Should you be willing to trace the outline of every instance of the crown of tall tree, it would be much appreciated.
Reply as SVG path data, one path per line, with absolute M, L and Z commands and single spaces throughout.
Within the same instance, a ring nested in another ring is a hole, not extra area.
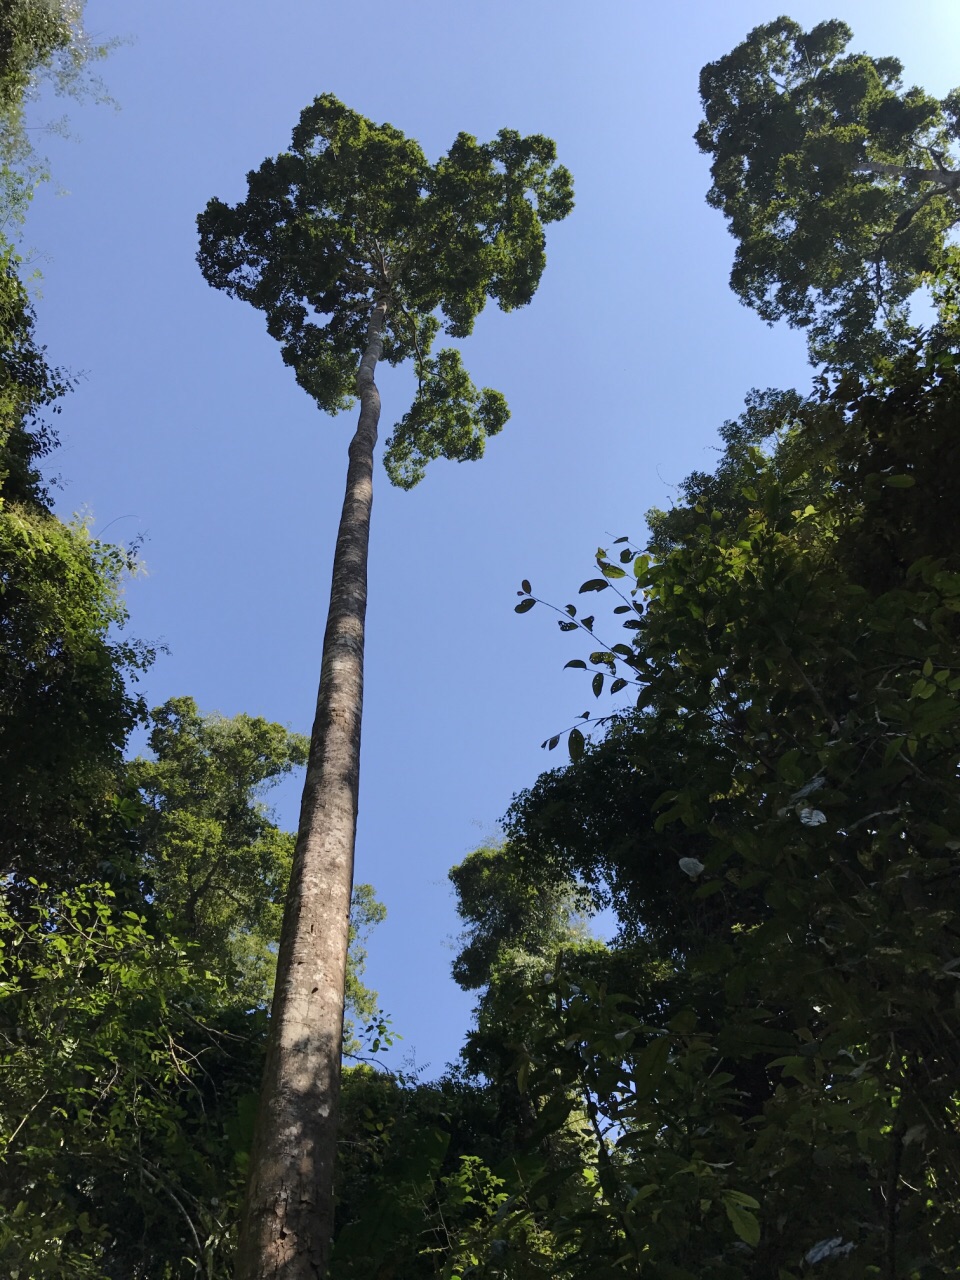
M 248 197 L 234 207 L 213 199 L 199 219 L 201 269 L 209 283 L 265 312 L 269 333 L 281 343 L 283 358 L 321 409 L 333 414 L 354 400 L 358 358 L 366 346 L 368 320 L 378 300 L 387 302 L 382 359 L 393 365 L 413 359 L 418 375 L 418 393 L 388 442 L 384 461 L 393 482 L 409 488 L 419 481 L 428 460 L 440 456 L 462 461 L 482 456 L 486 436 L 501 430 L 509 414 L 501 393 L 473 387 L 455 347 L 430 354 L 439 330 L 455 338 L 467 337 L 489 298 L 506 311 L 531 302 L 545 265 L 543 225 L 567 216 L 573 204 L 570 172 L 556 164 L 555 143 L 546 137 L 502 129 L 489 144 L 461 132 L 445 156 L 430 165 L 419 144 L 389 124 L 375 124 L 325 93 L 303 111 L 288 150 L 248 175 Z
M 865 368 L 906 341 L 914 331 L 908 303 L 919 287 L 956 279 L 960 259 L 948 236 L 960 219 L 960 89 L 939 100 L 916 87 L 903 89 L 899 60 L 844 53 L 853 33 L 842 21 L 826 21 L 807 31 L 787 17 L 755 28 L 732 52 L 702 69 L 700 87 L 705 116 L 695 135 L 701 150 L 713 156 L 708 202 L 725 213 L 738 244 L 730 282 L 736 294 L 769 322 L 785 318 L 792 327 L 808 327 L 811 359 L 836 367 Z

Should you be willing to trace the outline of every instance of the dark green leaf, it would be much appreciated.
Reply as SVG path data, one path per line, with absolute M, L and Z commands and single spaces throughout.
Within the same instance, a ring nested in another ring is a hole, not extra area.
M 725 1195 L 724 1200 L 724 1208 L 732 1226 L 737 1235 L 746 1243 L 752 1247 L 756 1247 L 760 1239 L 760 1226 L 758 1220 L 754 1214 Z

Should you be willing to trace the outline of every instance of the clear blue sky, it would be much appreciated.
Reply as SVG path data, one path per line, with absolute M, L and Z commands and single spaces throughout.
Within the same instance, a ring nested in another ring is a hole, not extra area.
M 476 383 L 504 390 L 514 417 L 480 464 L 435 463 L 412 494 L 391 490 L 381 469 L 374 513 L 357 879 L 372 881 L 390 914 L 371 940 L 369 977 L 417 1062 L 435 1073 L 457 1053 L 472 1003 L 448 977 L 458 925 L 445 872 L 496 827 L 512 796 L 550 762 L 538 745 L 592 701 L 581 675 L 561 668 L 579 649 L 541 612 L 513 614 L 520 578 L 562 605 L 591 572 L 595 548 L 622 533 L 642 536 L 644 510 L 669 503 L 673 487 L 693 468 L 710 468 L 717 426 L 738 412 L 751 386 L 807 385 L 802 338 L 784 329 L 768 330 L 726 287 L 733 246 L 720 215 L 706 207 L 707 164 L 690 139 L 698 121 L 697 72 L 779 11 L 777 0 L 686 0 L 667 6 L 643 0 L 418 0 L 368 7 L 337 0 L 166 0 L 165 4 L 89 0 L 86 25 L 96 35 L 130 37 L 102 68 L 119 109 L 70 106 L 75 140 L 46 143 L 58 185 L 40 192 L 25 231 L 44 276 L 39 325 L 53 360 L 85 374 L 61 417 L 62 514 L 89 507 L 97 529 L 122 542 L 142 533 L 150 574 L 128 588 L 133 634 L 169 646 L 145 681 L 151 703 L 190 693 L 204 709 L 265 715 L 307 732 L 312 716 L 333 544 L 352 420 L 324 418 L 295 384 L 257 312 L 208 288 L 195 265 L 195 216 L 211 196 L 240 199 L 247 171 L 285 147 L 301 107 L 324 90 L 419 139 L 433 158 L 463 129 L 486 139 L 502 126 L 551 135 L 576 180 L 577 210 L 549 234 L 547 271 L 534 304 L 519 313 L 485 313 L 463 353 Z M 903 59 L 907 78 L 941 94 L 960 80 L 960 8 L 955 0 L 848 0 L 834 5 L 795 0 L 787 11 L 805 25 L 838 16 L 855 28 L 855 47 Z M 383 372 L 384 434 L 410 403 L 408 375 Z M 295 787 L 277 793 L 282 820 L 296 825 Z

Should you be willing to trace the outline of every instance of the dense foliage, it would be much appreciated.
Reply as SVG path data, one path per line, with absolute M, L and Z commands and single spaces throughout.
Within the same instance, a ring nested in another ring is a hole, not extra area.
M 842 21 L 824 21 L 807 32 L 793 20 L 783 17 L 757 28 L 734 50 L 702 70 L 700 86 L 705 115 L 695 137 L 701 149 L 713 157 L 709 203 L 722 210 L 738 243 L 731 281 L 734 291 L 768 321 L 785 318 L 791 325 L 808 328 L 811 355 L 816 361 L 862 369 L 917 333 L 909 303 L 921 286 L 933 286 L 958 259 L 950 232 L 960 220 L 960 88 L 940 101 L 917 87 L 903 89 L 899 60 L 844 52 L 853 34 Z
M 728 450 L 717 477 L 692 477 L 683 505 L 653 516 L 653 554 L 600 555 L 593 591 L 633 581 L 621 599 L 631 639 L 596 650 L 589 661 L 604 682 L 613 674 L 640 687 L 638 710 L 615 716 L 602 741 L 515 801 L 508 827 L 511 849 L 530 877 L 582 882 L 617 905 L 621 927 L 619 946 L 643 961 L 627 986 L 571 958 L 547 986 L 557 1005 L 528 1043 L 531 1082 L 545 1097 L 574 1082 L 588 1091 L 612 1138 L 605 1193 L 620 1214 L 621 1245 L 655 1275 L 792 1275 L 831 1240 L 832 1275 L 939 1276 L 955 1267 L 958 1206 L 951 1192 L 959 1155 L 956 1130 L 957 1010 L 953 987 L 960 909 L 951 878 L 960 838 L 956 762 L 960 742 L 956 456 L 960 383 L 952 354 L 916 349 L 890 368 L 884 382 L 822 381 L 809 401 L 765 395 L 727 432 Z M 740 1242 L 716 1232 L 721 1203 Z

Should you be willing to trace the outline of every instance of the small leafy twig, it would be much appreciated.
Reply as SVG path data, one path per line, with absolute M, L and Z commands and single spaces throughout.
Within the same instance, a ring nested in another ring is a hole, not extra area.
M 610 691 L 614 695 L 631 683 L 641 688 L 644 682 L 636 675 L 623 676 L 618 673 L 618 662 L 636 672 L 641 660 L 625 643 L 608 644 L 591 654 L 590 663 L 607 667 L 611 678 Z M 593 631 L 594 615 L 578 618 L 575 605 L 569 604 L 562 608 L 533 595 L 530 581 L 524 579 L 517 594 L 523 597 L 514 612 L 525 613 L 539 603 L 560 615 L 559 628 L 565 631 L 582 630 L 595 641 L 599 639 Z M 603 577 L 588 580 L 581 585 L 580 594 L 605 590 L 612 585 L 611 580 L 626 576 L 626 570 L 610 562 L 604 549 L 599 549 L 596 558 Z M 568 748 L 571 760 L 576 762 L 582 755 L 585 744 L 582 729 L 577 725 L 565 731 L 568 735 Z M 642 614 L 643 606 L 614 587 L 612 588 L 622 603 L 613 610 L 618 613 Z M 592 681 L 594 697 L 599 697 L 604 687 L 605 675 L 604 671 L 594 671 Z M 585 711 L 579 719 L 598 727 L 609 722 L 615 715 L 592 717 Z M 620 554 L 621 563 L 627 564 L 637 560 L 637 552 L 627 547 Z M 548 737 L 541 745 L 549 750 L 556 748 L 562 733 Z M 587 663 L 582 659 L 571 659 L 564 666 L 588 670 Z M 622 625 L 634 631 L 642 625 L 634 615 Z M 614 543 L 625 543 L 627 538 L 617 538 Z M 630 594 L 635 597 L 637 588 Z

